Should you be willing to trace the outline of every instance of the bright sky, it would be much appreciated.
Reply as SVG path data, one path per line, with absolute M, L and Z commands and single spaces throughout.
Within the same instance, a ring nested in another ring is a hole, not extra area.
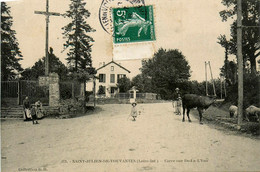
M 97 31 L 90 34 L 95 40 L 92 51 L 93 66 L 98 68 L 100 62 L 104 62 L 108 63 L 113 57 L 116 59 L 121 58 L 150 58 L 153 53 L 161 47 L 165 49 L 179 49 L 187 59 L 191 67 L 192 75 L 191 79 L 201 81 L 205 79 L 205 61 L 210 61 L 214 78 L 219 77 L 219 68 L 223 65 L 224 57 L 224 50 L 217 42 L 217 37 L 221 34 L 225 34 L 229 37 L 230 23 L 222 22 L 218 12 L 225 9 L 220 0 L 145 0 L 146 5 L 154 5 L 154 14 L 156 41 L 148 43 L 114 46 L 112 43 L 112 36 L 105 32 L 102 28 L 99 21 L 99 10 L 102 0 L 86 0 L 87 4 L 86 7 L 91 13 L 88 23 Z M 13 17 L 13 28 L 17 33 L 17 37 L 21 51 L 24 57 L 21 63 L 23 68 L 30 67 L 39 59 L 45 55 L 45 16 L 33 13 L 36 11 L 45 11 L 46 0 L 21 0 L 8 2 L 8 5 L 11 6 L 11 13 Z M 54 53 L 59 57 L 62 62 L 66 63 L 66 50 L 62 53 L 64 41 L 61 28 L 70 21 L 61 17 L 51 15 L 49 27 L 49 46 L 53 47 Z M 69 9 L 70 0 L 49 0 L 49 11 L 63 13 Z M 116 61 L 131 71 L 131 77 L 137 75 L 141 66 L 141 60 L 125 60 L 123 61 Z

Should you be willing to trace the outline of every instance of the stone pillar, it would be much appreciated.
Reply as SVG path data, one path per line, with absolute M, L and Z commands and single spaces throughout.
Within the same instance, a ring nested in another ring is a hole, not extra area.
M 59 80 L 59 77 L 57 73 L 50 73 L 49 76 L 49 106 L 59 106 L 60 98 Z
M 130 103 L 136 102 L 136 94 L 138 91 L 135 86 L 133 86 L 130 91 L 130 96 L 132 91 L 133 95 L 133 98 L 130 97 Z
M 86 87 L 85 89 L 86 85 L 83 81 L 81 84 L 80 82 L 80 97 L 85 97 L 85 93 Z
M 86 83 L 84 82 L 80 84 L 80 95 L 79 99 L 78 99 L 80 103 L 82 108 L 82 112 L 85 113 L 86 111 L 86 93 L 85 95 L 86 87 Z

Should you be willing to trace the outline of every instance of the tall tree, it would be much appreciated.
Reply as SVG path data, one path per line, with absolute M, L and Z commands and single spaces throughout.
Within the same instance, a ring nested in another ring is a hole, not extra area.
M 228 85 L 232 85 L 236 84 L 237 80 L 237 64 L 233 61 L 231 61 L 227 60 L 222 68 L 220 68 L 221 72 L 220 71 L 220 76 L 224 76 L 225 77 L 225 81 L 226 81 Z
M 71 0 L 71 4 L 69 6 L 70 9 L 64 14 L 64 17 L 70 18 L 71 22 L 62 28 L 64 31 L 63 35 L 68 39 L 64 45 L 66 48 L 69 47 L 68 58 L 67 57 L 68 62 L 72 67 L 72 71 L 78 71 L 78 69 L 85 69 L 89 66 L 92 67 L 91 50 L 92 44 L 90 43 L 94 42 L 93 38 L 87 35 L 90 32 L 94 32 L 95 30 L 91 28 L 91 27 L 86 21 L 89 16 L 90 16 L 90 12 L 86 9 L 85 8 L 86 3 L 81 0 Z
M 19 63 L 20 60 L 22 60 L 22 55 L 19 48 L 19 45 L 16 38 L 15 34 L 16 34 L 15 30 L 11 29 L 13 22 L 12 17 L 10 13 L 10 9 L 5 2 L 1 2 L 1 80 L 10 80 L 15 79 L 15 78 L 22 69 L 21 65 Z
M 21 79 L 28 80 L 36 80 L 39 76 L 43 76 L 44 75 L 45 57 L 42 57 L 44 58 L 38 60 L 31 68 L 27 68 L 21 73 L 22 77 Z M 61 80 L 65 80 L 67 79 L 68 69 L 59 59 L 53 52 L 53 50 L 50 46 L 49 58 L 50 66 L 50 72 L 54 72 L 58 74 L 60 76 Z
M 85 8 L 86 3 L 81 0 L 71 0 L 71 4 L 69 6 L 70 9 L 64 14 L 64 17 L 70 18 L 71 22 L 62 28 L 64 30 L 63 34 L 67 40 L 64 46 L 69 48 L 68 58 L 67 59 L 72 71 L 73 72 L 71 76 L 79 81 L 83 83 L 83 90 L 82 92 L 84 97 L 82 103 L 83 107 L 83 111 L 86 112 L 86 98 L 85 91 L 86 93 L 86 88 L 85 84 L 92 74 L 95 74 L 95 70 L 92 66 L 91 51 L 92 43 L 95 40 L 87 34 L 95 31 L 86 21 L 89 16 L 90 16 L 90 12 Z
M 220 35 L 218 38 L 218 42 L 224 49 L 225 47 L 225 55 L 224 66 L 222 68 L 223 71 L 222 72 L 223 75 L 226 80 L 227 80 L 228 64 L 228 58 L 230 46 L 230 44 L 226 37 L 226 35 Z
M 177 49 L 173 50 L 166 50 L 161 48 L 154 54 L 153 58 L 146 61 L 143 61 L 143 64 L 141 69 L 142 73 L 145 77 L 150 78 L 151 80 L 152 91 L 161 95 L 163 99 L 168 99 L 172 98 L 172 94 L 174 91 L 176 87 L 181 87 L 182 83 L 188 80 L 190 76 L 190 67 L 187 61 L 182 53 L 178 50 Z
M 139 74 L 133 78 L 132 81 L 132 85 L 136 87 L 139 92 L 144 93 L 144 92 L 151 93 L 152 91 L 151 78 L 147 76 L 142 74 Z
M 243 24 L 242 33 L 243 37 L 242 38 L 242 44 L 244 63 L 248 60 L 250 61 L 251 71 L 255 73 L 256 71 L 256 59 L 260 54 L 260 46 L 259 42 L 260 42 L 259 28 L 260 2 L 259 0 L 243 0 L 242 3 L 242 26 Z M 237 51 L 237 20 L 234 20 L 231 26 L 231 39 L 229 40 L 221 39 L 224 37 L 220 36 L 219 39 L 219 43 L 225 48 L 227 44 L 230 45 L 228 50 L 230 54 L 232 54 L 236 55 Z M 237 1 L 235 0 L 222 0 L 222 4 L 226 6 L 228 8 L 227 9 L 220 12 L 220 16 L 222 17 L 222 21 L 226 21 L 230 18 L 234 19 L 233 18 L 237 13 Z

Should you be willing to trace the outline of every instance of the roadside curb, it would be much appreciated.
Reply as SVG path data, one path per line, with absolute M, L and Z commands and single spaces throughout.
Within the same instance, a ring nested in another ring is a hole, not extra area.
M 214 119 L 206 117 L 202 117 L 209 122 L 213 122 L 211 121 L 215 122 L 213 123 L 210 123 L 214 125 L 214 124 L 215 123 L 215 125 L 218 125 L 234 131 L 238 131 L 244 133 L 250 133 L 254 135 L 259 135 L 260 133 L 260 122 L 259 125 L 258 131 L 251 132 L 251 131 L 246 128 L 246 124 L 242 124 L 240 127 L 240 125 L 225 121 L 224 122 L 222 118 L 218 118 Z M 257 125 L 256 123 L 255 125 Z

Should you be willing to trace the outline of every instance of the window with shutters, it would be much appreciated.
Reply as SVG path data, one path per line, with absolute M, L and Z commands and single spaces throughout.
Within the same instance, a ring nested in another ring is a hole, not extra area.
M 106 74 L 99 74 L 99 82 L 101 83 L 105 83 L 106 81 Z
M 110 83 L 115 83 L 115 74 L 110 74 Z

